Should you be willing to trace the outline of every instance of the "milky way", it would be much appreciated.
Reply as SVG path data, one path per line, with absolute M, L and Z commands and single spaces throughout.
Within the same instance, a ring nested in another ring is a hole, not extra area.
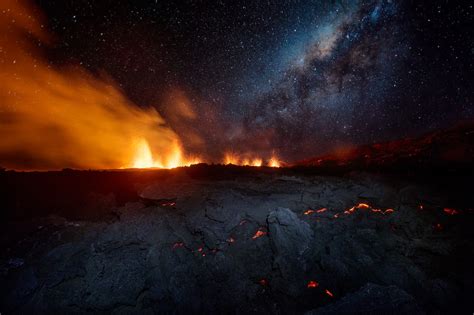
M 402 1 L 245 1 L 235 2 L 219 1 L 206 3 L 187 1 L 178 3 L 155 1 L 117 5 L 110 1 L 75 3 L 68 1 L 38 1 L 39 7 L 45 11 L 50 22 L 48 26 L 59 38 L 49 54 L 52 63 L 78 63 L 94 72 L 104 71 L 110 74 L 139 106 L 154 106 L 167 118 L 172 128 L 183 137 L 187 149 L 217 160 L 224 150 L 260 152 L 264 156 L 276 152 L 286 160 L 296 160 L 319 154 L 343 145 L 368 143 L 415 135 L 433 129 L 449 126 L 461 120 L 473 117 L 472 60 L 472 6 L 466 3 L 420 2 L 414 4 Z M 193 120 L 179 119 L 168 112 L 175 96 L 186 101 L 197 117 Z

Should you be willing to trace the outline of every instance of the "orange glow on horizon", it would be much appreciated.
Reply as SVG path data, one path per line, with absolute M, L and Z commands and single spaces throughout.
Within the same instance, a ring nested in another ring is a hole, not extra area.
M 278 167 L 276 168 L 280 167 L 280 163 L 281 164 L 277 157 L 273 155 L 270 159 L 268 165 L 271 167 Z
M 232 165 L 247 166 L 260 167 L 264 165 L 263 159 L 259 157 L 253 157 L 249 158 L 248 156 L 252 156 L 252 154 L 241 154 L 245 157 L 241 157 L 240 155 L 230 151 L 225 153 L 222 164 L 227 165 Z M 274 154 L 268 161 L 267 166 L 272 167 L 280 167 L 281 163 Z
M 181 147 L 176 141 L 170 147 L 168 152 L 167 152 L 159 158 L 155 159 L 148 143 L 145 139 L 141 139 L 137 142 L 136 149 L 134 159 L 132 163 L 131 168 L 166 168 L 166 169 L 179 167 L 184 166 L 188 166 L 200 163 L 200 158 L 184 158 Z

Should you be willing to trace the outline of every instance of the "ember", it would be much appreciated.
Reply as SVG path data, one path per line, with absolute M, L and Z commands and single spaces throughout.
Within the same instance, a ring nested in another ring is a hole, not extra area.
M 315 281 L 311 280 L 307 285 L 308 288 L 315 288 L 319 286 L 319 283 Z
M 175 202 L 169 201 L 171 202 L 162 202 L 160 205 L 164 207 L 172 207 L 176 206 L 176 202 Z
M 325 292 L 328 296 L 333 297 L 334 297 L 333 293 L 331 292 L 327 289 L 325 289 Z
M 261 229 L 259 229 L 252 238 L 252 239 L 256 239 L 266 235 L 267 233 L 267 232 Z
M 176 242 L 178 243 L 174 243 L 172 248 L 175 249 L 179 248 L 184 246 L 184 243 L 182 242 Z
M 354 213 L 356 209 L 370 209 L 371 212 L 385 214 L 394 212 L 394 209 L 390 208 L 389 208 L 384 211 L 380 209 L 376 208 L 373 208 L 369 205 L 365 203 L 360 203 L 357 205 L 352 207 L 343 213 L 348 215 Z
M 309 209 L 304 212 L 305 215 L 308 215 L 314 213 L 322 213 L 328 210 L 326 209 L 328 208 L 322 208 L 317 210 Z
M 451 215 L 457 215 L 461 212 L 457 210 L 452 208 L 444 208 L 443 210 L 446 214 Z

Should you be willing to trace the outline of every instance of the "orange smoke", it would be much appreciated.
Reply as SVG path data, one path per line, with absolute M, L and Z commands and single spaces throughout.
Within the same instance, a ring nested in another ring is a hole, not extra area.
M 57 169 L 65 167 L 82 168 L 110 168 L 133 167 L 173 167 L 191 163 L 184 158 L 179 139 L 175 132 L 167 127 L 162 117 L 153 109 L 141 109 L 130 102 L 111 79 L 95 77 L 82 68 L 74 67 L 62 68 L 51 66 L 45 58 L 41 57 L 34 44 L 49 41 L 42 19 L 38 18 L 34 8 L 22 1 L 14 0 L 1 0 L 0 5 L 0 76 L 0 165 L 16 169 Z

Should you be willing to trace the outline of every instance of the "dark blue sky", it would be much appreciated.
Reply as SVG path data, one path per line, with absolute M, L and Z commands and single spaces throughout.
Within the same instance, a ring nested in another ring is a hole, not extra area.
M 79 63 L 95 72 L 105 71 L 119 83 L 130 98 L 139 106 L 155 106 L 167 117 L 167 110 L 162 108 L 171 90 L 178 90 L 188 97 L 200 120 L 192 126 L 170 120 L 170 125 L 180 134 L 192 132 L 206 140 L 206 148 L 194 147 L 192 143 L 185 143 L 190 151 L 206 151 L 211 157 L 225 149 L 266 153 L 274 150 L 286 160 L 295 160 L 309 157 L 345 144 L 361 144 L 414 135 L 425 131 L 449 126 L 461 120 L 473 117 L 472 57 L 474 52 L 472 33 L 472 6 L 468 2 L 434 1 L 413 3 L 400 1 L 191 1 L 90 1 L 38 1 L 39 7 L 46 13 L 51 31 L 58 36 L 49 56 L 53 63 Z

